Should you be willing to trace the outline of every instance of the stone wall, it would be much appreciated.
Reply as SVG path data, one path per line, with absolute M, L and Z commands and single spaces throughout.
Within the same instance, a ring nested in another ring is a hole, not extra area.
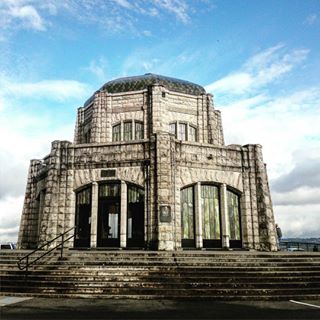
M 224 146 L 223 132 L 220 112 L 214 109 L 213 96 L 204 94 L 195 96 L 168 91 L 164 86 L 154 85 L 144 90 L 132 92 L 112 94 L 101 91 L 97 92 L 89 105 L 78 109 L 74 143 L 66 141 L 53 141 L 50 155 L 44 160 L 31 160 L 19 236 L 19 247 L 24 248 L 34 247 L 73 227 L 75 223 L 75 196 L 77 191 L 88 184 L 94 189 L 92 212 L 97 213 L 97 190 L 99 182 L 115 180 L 121 182 L 122 197 L 126 197 L 126 183 L 130 182 L 143 187 L 145 191 L 145 235 L 146 247 L 161 250 L 173 250 L 181 248 L 181 223 L 180 192 L 185 186 L 192 185 L 199 200 L 201 183 L 213 183 L 219 187 L 221 199 L 223 246 L 228 247 L 226 211 L 226 191 L 230 189 L 240 194 L 241 223 L 243 248 L 259 250 L 276 250 L 276 239 L 271 199 L 266 170 L 263 160 L 261 146 L 257 145 L 236 145 Z M 112 142 L 112 126 L 117 123 L 132 119 L 144 122 L 144 140 Z M 180 121 L 198 126 L 198 142 L 180 141 L 169 133 L 169 122 Z M 201 218 L 196 220 L 196 248 L 202 248 L 201 231 Z M 125 247 L 126 224 L 121 227 L 121 245 Z M 94 247 L 96 234 L 96 220 L 92 226 L 91 243 Z M 108 169 L 114 170 L 113 177 L 103 177 L 101 171 Z M 90 142 L 84 143 L 84 136 L 90 130 Z M 121 215 L 124 220 L 126 208 L 122 206 Z M 195 208 L 196 215 L 201 216 L 200 208 Z M 67 244 L 73 247 L 73 239 Z

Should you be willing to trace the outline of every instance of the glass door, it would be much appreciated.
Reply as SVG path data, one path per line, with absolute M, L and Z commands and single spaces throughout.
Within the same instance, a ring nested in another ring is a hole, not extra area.
M 194 195 L 193 186 L 181 190 L 181 235 L 182 247 L 187 248 L 195 248 L 195 237 L 194 214 Z
M 219 196 L 219 192 L 218 187 L 211 185 L 201 185 L 201 199 L 202 221 L 202 229 L 203 243 L 203 247 L 212 248 L 217 248 L 222 246 L 220 224 L 220 219 Z
M 144 247 L 144 190 L 137 186 L 132 185 L 128 185 L 127 202 L 127 247 L 137 247 L 141 248 Z
M 99 247 L 120 247 L 120 183 L 114 183 L 112 184 L 105 184 L 99 186 L 99 193 L 98 216 L 98 222 L 97 245 Z

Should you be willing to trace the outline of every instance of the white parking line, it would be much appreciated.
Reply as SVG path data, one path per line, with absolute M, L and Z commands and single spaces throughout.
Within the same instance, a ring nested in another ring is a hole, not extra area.
M 320 308 L 320 306 L 312 304 L 302 302 L 293 300 L 289 300 L 290 302 L 303 305 L 317 308 Z
M 1 297 L 0 298 L 0 307 L 13 304 L 18 303 L 23 301 L 33 299 L 30 297 L 15 297 L 3 296 Z

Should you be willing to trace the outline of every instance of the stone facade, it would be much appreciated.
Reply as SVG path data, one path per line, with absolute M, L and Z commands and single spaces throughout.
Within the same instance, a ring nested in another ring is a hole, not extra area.
M 178 250 L 182 248 L 237 248 L 272 251 L 276 249 L 276 234 L 267 174 L 260 145 L 233 145 L 225 146 L 220 112 L 214 108 L 212 96 L 199 86 L 185 81 L 149 74 L 143 76 L 119 79 L 109 82 L 93 95 L 78 112 L 73 143 L 66 141 L 54 141 L 49 155 L 42 160 L 31 160 L 18 241 L 19 248 L 34 248 L 75 226 L 75 239 L 70 239 L 67 245 L 71 247 L 135 247 L 162 250 Z

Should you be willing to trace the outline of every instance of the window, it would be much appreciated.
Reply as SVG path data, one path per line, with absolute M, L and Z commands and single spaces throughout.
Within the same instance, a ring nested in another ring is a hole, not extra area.
M 193 141 L 193 142 L 197 141 L 197 130 L 196 126 L 190 125 L 187 123 L 182 123 L 178 122 L 170 123 L 169 126 L 169 133 L 175 135 L 175 138 L 184 141 Z
M 230 240 L 241 240 L 240 222 L 239 201 L 239 196 L 231 191 L 227 190 L 227 204 L 228 208 L 229 224 L 229 228 Z
M 90 143 L 91 134 L 91 130 L 89 129 L 84 135 L 84 143 Z
M 171 123 L 169 126 L 169 130 L 170 134 L 172 134 L 176 137 L 177 137 L 176 132 L 176 123 Z
M 120 141 L 121 139 L 121 124 L 116 124 L 118 125 L 113 126 L 112 131 L 112 141 Z
M 135 124 L 135 140 L 138 140 L 143 139 L 144 133 L 143 123 L 141 122 L 136 121 Z
M 195 141 L 193 142 L 197 141 L 196 132 L 197 131 L 195 127 L 191 126 L 189 126 L 189 133 L 188 140 L 191 141 Z
M 132 139 L 132 121 L 128 122 L 124 122 L 124 139 L 122 140 L 127 141 L 133 140 Z
M 179 123 L 179 132 L 178 139 L 183 140 L 183 141 L 187 140 L 187 125 L 183 123 Z
M 112 141 L 116 142 L 117 141 L 126 141 L 139 140 L 144 139 L 144 125 L 142 121 L 129 120 L 126 121 L 113 126 L 112 129 Z M 133 121 L 135 125 L 133 127 Z

